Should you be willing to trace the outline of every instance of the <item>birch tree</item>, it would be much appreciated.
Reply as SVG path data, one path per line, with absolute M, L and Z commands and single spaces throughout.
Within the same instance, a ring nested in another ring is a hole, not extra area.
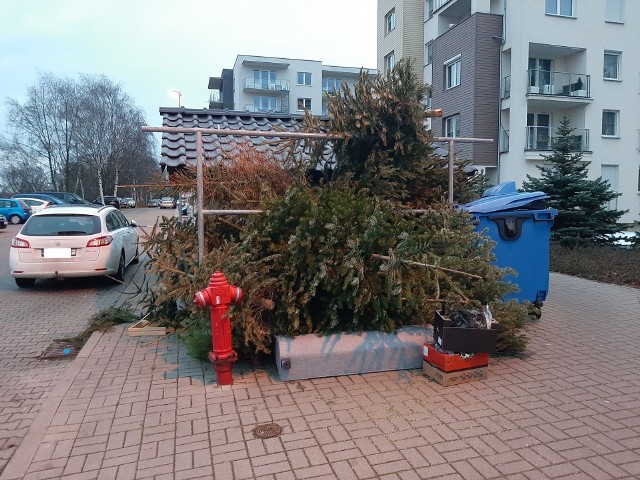
M 67 79 L 62 79 L 47 73 L 40 73 L 34 85 L 28 88 L 26 100 L 23 104 L 14 99 L 8 99 L 8 117 L 16 132 L 15 141 L 28 147 L 32 158 L 44 158 L 48 165 L 49 180 L 54 189 L 68 189 L 70 180 L 68 176 L 74 157 L 73 152 L 75 139 L 74 130 L 77 118 L 77 101 L 74 81 Z

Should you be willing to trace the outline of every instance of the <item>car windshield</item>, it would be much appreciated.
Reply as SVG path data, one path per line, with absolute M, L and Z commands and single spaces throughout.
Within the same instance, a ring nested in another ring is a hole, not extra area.
M 89 235 L 99 233 L 101 229 L 100 220 L 99 216 L 87 215 L 71 215 L 62 214 L 58 215 L 40 215 L 32 216 L 23 227 L 21 233 L 30 236 L 58 236 Z

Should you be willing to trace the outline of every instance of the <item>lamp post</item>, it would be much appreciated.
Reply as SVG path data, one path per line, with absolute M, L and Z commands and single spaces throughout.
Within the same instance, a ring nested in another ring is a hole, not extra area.
M 170 88 L 169 93 L 174 95 L 171 96 L 177 96 L 178 100 L 178 106 L 180 109 L 181 105 L 181 102 L 182 92 L 179 91 L 175 89 L 171 89 Z

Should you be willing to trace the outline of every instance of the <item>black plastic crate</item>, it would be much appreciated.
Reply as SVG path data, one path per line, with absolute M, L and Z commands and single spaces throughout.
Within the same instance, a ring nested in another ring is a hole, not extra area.
M 436 311 L 435 316 L 433 332 L 435 344 L 443 350 L 458 353 L 474 353 L 485 352 L 492 355 L 495 351 L 497 336 L 497 330 L 493 329 L 463 328 L 451 326 L 451 321 L 447 316 L 443 316 L 440 312 Z

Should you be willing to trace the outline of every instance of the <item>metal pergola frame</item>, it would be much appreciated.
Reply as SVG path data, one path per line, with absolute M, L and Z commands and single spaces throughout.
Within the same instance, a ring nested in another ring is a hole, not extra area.
M 197 174 L 197 217 L 198 239 L 198 263 L 202 264 L 204 249 L 204 215 L 235 215 L 261 213 L 261 210 L 203 210 L 203 197 L 204 193 L 203 178 L 204 162 L 203 135 L 223 136 L 288 138 L 311 139 L 338 139 L 342 136 L 322 133 L 285 132 L 271 131 L 260 131 L 236 129 L 219 129 L 192 127 L 159 127 L 143 126 L 141 131 L 153 133 L 177 133 L 196 134 Z M 447 142 L 449 147 L 448 156 L 448 202 L 453 204 L 455 143 L 493 143 L 493 139 L 454 137 L 434 137 L 434 142 Z

